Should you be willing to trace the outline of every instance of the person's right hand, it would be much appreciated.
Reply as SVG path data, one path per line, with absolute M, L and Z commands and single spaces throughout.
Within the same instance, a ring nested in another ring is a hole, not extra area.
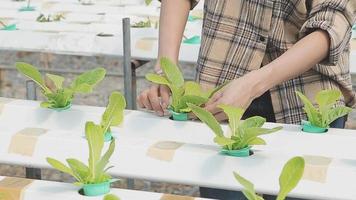
M 154 111 L 160 116 L 164 116 L 164 112 L 167 108 L 169 104 L 170 98 L 170 94 L 171 94 L 170 90 L 167 86 L 154 84 L 149 88 L 143 91 L 137 98 L 137 100 L 139 107 Z

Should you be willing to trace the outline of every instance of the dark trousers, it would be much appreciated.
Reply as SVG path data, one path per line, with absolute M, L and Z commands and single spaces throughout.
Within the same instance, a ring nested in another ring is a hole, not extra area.
M 254 116 L 261 116 L 266 118 L 267 122 L 276 122 L 276 121 L 272 105 L 271 97 L 268 91 L 261 96 L 253 101 L 249 107 L 244 114 L 243 119 L 245 119 Z M 222 200 L 247 200 L 242 193 L 238 191 L 233 191 L 217 189 L 201 187 L 200 190 L 200 196 L 206 198 L 210 198 Z M 344 128 L 346 123 L 347 117 L 341 117 L 333 122 L 330 126 L 332 128 Z M 264 195 L 265 200 L 274 200 L 277 198 L 272 195 Z M 286 200 L 299 200 L 296 198 L 286 198 Z

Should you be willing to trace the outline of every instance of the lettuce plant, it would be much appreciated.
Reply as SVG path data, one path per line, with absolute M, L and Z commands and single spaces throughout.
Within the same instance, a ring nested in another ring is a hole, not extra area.
M 103 199 L 104 200 L 120 200 L 120 198 L 113 194 L 107 194 L 109 195 L 105 195 Z
M 304 110 L 307 114 L 308 120 L 311 124 L 311 125 L 322 128 L 328 128 L 329 124 L 330 124 L 337 119 L 350 113 L 353 110 L 350 108 L 345 106 L 341 106 L 335 107 L 335 105 L 340 98 L 342 94 L 339 90 L 323 90 L 318 92 L 315 98 L 315 100 L 318 106 L 314 107 L 313 103 L 304 95 L 300 92 L 296 92 L 297 94 L 304 104 Z
M 85 128 L 85 132 L 88 144 L 89 150 L 89 154 L 88 165 L 86 165 L 80 161 L 76 159 L 72 158 L 66 159 L 68 166 L 57 160 L 52 158 L 47 158 L 47 162 L 54 168 L 60 171 L 68 174 L 74 177 L 78 181 L 74 184 L 79 185 L 94 184 L 107 182 L 111 180 L 111 175 L 107 174 L 107 170 L 112 167 L 107 167 L 109 160 L 113 153 L 115 149 L 115 140 L 112 140 L 109 147 L 107 151 L 102 155 L 102 151 L 104 146 L 104 139 L 102 126 L 96 125 L 92 122 L 87 122 Z
M 47 14 L 49 15 L 46 15 L 41 13 L 36 19 L 37 22 L 57 22 L 62 20 L 66 18 L 65 17 L 63 13 L 57 13 L 53 15 Z
M 145 0 L 145 3 L 146 5 L 150 5 L 152 2 L 152 0 Z
M 254 145 L 265 145 L 266 143 L 263 139 L 258 136 L 272 133 L 282 129 L 282 127 L 276 127 L 272 129 L 262 128 L 263 124 L 266 122 L 265 118 L 258 116 L 251 117 L 243 121 L 241 119 L 244 113 L 243 109 L 230 106 L 226 105 L 218 105 L 225 113 L 228 117 L 229 121 L 229 129 L 231 136 L 225 136 L 222 127 L 212 114 L 202 108 L 199 107 L 192 104 L 188 104 L 194 114 L 212 130 L 215 134 L 214 142 L 221 146 L 224 150 L 239 150 Z
M 52 87 L 49 87 L 45 80 L 42 77 L 41 73 L 33 66 L 29 64 L 21 62 L 17 62 L 16 65 L 17 70 L 23 74 L 27 77 L 33 80 L 42 90 L 43 95 L 47 98 L 47 101 L 41 103 L 41 107 L 50 108 L 63 108 L 69 106 L 71 103 L 75 93 L 83 93 L 81 94 L 91 93 L 95 85 L 99 83 L 105 77 L 106 71 L 104 68 L 97 68 L 84 73 L 76 77 L 69 87 L 63 87 L 64 77 L 56 75 L 50 74 L 46 74 L 46 78 L 52 83 Z
M 143 20 L 135 23 L 130 26 L 133 28 L 148 28 L 152 27 L 152 24 L 150 19 L 148 18 L 147 20 Z
M 303 158 L 301 157 L 295 157 L 291 159 L 290 159 L 284 166 L 280 176 L 279 179 L 280 190 L 276 200 L 283 200 L 287 197 L 288 193 L 292 191 L 298 184 L 302 177 L 304 172 L 305 162 Z M 256 194 L 253 184 L 238 174 L 238 173 L 234 172 L 234 175 L 236 179 L 244 188 L 242 191 L 245 196 L 248 200 L 265 200 L 260 196 Z
M 207 102 L 212 95 L 217 89 L 212 90 L 208 91 L 203 91 L 201 87 L 198 83 L 191 81 L 184 81 L 183 75 L 178 66 L 176 65 L 167 58 L 161 58 L 160 63 L 161 68 L 165 76 L 163 76 L 156 74 L 150 73 L 146 75 L 146 79 L 154 83 L 168 86 L 170 88 L 172 95 L 172 101 L 170 107 L 174 112 L 179 113 L 187 113 L 191 111 L 187 104 L 190 103 L 199 106 Z
M 120 124 L 123 122 L 124 116 L 124 110 L 126 106 L 126 102 L 124 97 L 121 93 L 117 92 L 113 92 L 110 96 L 108 105 L 107 106 L 102 116 L 100 125 L 104 131 L 103 130 L 104 133 L 112 131 L 110 129 L 111 126 L 115 126 Z

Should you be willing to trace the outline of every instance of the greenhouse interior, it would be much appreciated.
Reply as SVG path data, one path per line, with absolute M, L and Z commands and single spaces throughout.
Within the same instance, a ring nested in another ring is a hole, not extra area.
M 356 0 L 43 0 L 0 0 L 0 200 L 267 200 L 356 200 Z

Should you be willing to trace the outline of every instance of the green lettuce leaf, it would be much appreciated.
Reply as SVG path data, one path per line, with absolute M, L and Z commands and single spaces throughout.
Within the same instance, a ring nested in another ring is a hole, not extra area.
M 17 62 L 16 65 L 17 70 L 32 80 L 41 87 L 42 90 L 46 93 L 51 93 L 51 90 L 47 87 L 43 78 L 42 77 L 41 73 L 33 66 L 27 63 L 21 62 Z
M 287 197 L 288 193 L 292 191 L 297 185 L 301 179 L 303 175 L 304 171 L 305 163 L 304 159 L 301 157 L 294 157 L 287 162 L 283 168 L 282 172 L 280 176 L 279 181 L 280 188 L 279 193 L 277 197 L 277 200 L 283 200 Z
M 74 81 L 72 83 L 70 87 L 74 92 L 83 93 L 88 93 L 92 92 L 93 87 L 97 84 L 104 79 L 106 72 L 107 71 L 103 68 L 97 68 L 92 70 L 91 70 L 84 73 L 76 77 Z
M 224 133 L 219 123 L 212 114 L 202 108 L 201 108 L 198 106 L 191 104 L 188 103 L 188 107 L 191 108 L 192 112 L 203 122 L 214 132 L 217 137 L 224 137 Z
M 184 80 L 182 72 L 180 70 L 177 65 L 173 63 L 170 59 L 163 57 L 160 61 L 160 66 L 166 77 L 170 83 L 176 87 L 183 87 L 184 83 Z

